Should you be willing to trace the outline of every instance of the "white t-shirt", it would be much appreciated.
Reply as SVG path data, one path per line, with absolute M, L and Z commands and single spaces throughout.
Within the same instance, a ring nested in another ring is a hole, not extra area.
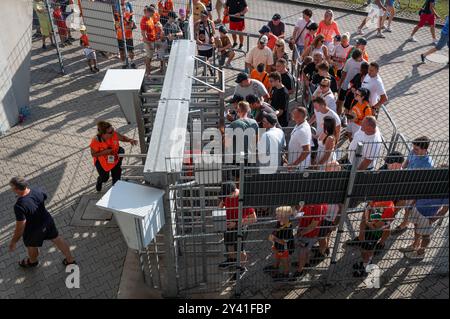
M 254 47 L 254 48 L 250 50 L 246 57 L 245 62 L 250 64 L 250 65 L 255 68 L 261 63 L 267 66 L 268 65 L 273 65 L 274 63 L 272 50 L 266 46 L 265 45 L 264 49 L 260 49 L 259 47 Z
M 381 77 L 378 74 L 376 77 L 372 78 L 367 74 L 364 79 L 362 83 L 362 88 L 366 88 L 370 91 L 370 95 L 369 102 L 371 106 L 373 106 L 379 102 L 381 95 L 385 95 L 386 93 Z
M 319 85 L 318 87 L 313 94 L 314 97 L 322 97 L 325 101 L 328 107 L 335 112 L 336 112 L 337 109 L 335 96 L 331 89 L 326 93 L 324 95 L 321 91 L 321 89 Z
M 352 141 L 348 149 L 349 153 L 349 161 L 354 165 L 355 157 L 355 151 L 359 142 L 363 143 L 362 157 L 361 160 L 368 159 L 372 160 L 372 163 L 368 167 L 368 169 L 373 169 L 375 160 L 380 156 L 382 139 L 381 133 L 377 127 L 375 134 L 371 135 L 368 135 L 360 129 L 355 133 Z
M 309 22 L 309 25 L 314 22 L 311 20 L 308 22 L 302 18 L 299 18 L 295 26 L 299 31 L 297 32 L 302 32 L 302 33 L 298 39 L 296 44 L 301 45 L 303 45 L 305 40 L 305 37 L 308 32 L 308 31 L 306 28 L 306 27 Z M 302 31 L 303 29 L 303 33 Z M 298 34 L 297 35 L 298 37 Z M 294 40 L 295 42 L 295 39 Z
M 258 156 L 260 168 L 260 174 L 272 174 L 276 173 L 279 167 L 282 166 L 281 155 L 282 155 L 282 151 L 286 144 L 284 132 L 280 129 L 275 127 L 269 129 L 262 134 L 258 142 Z
M 311 145 L 311 141 L 312 137 L 311 128 L 306 120 L 301 124 L 295 126 L 291 133 L 291 136 L 288 147 L 288 161 L 290 165 L 297 160 L 303 151 L 303 146 Z M 309 167 L 311 162 L 310 153 L 305 160 L 298 165 L 299 168 L 302 169 Z
M 357 61 L 352 58 L 346 62 L 344 67 L 342 71 L 346 73 L 346 77 L 342 83 L 341 88 L 344 90 L 348 90 L 349 88 L 350 81 L 360 72 L 360 68 L 363 61 Z
M 334 118 L 336 123 L 336 127 L 340 126 L 341 125 L 341 121 L 340 118 L 334 110 L 329 109 L 327 113 L 324 113 L 326 114 L 316 111 L 315 110 L 316 122 L 316 136 L 320 136 L 323 132 L 323 126 L 324 118 L 326 117 L 330 117 Z
M 335 57 L 345 59 L 352 48 L 352 47 L 353 46 L 349 45 L 345 48 L 340 44 L 336 46 L 335 46 L 331 55 L 333 57 Z M 342 69 L 344 66 L 345 62 L 338 62 L 338 70 Z

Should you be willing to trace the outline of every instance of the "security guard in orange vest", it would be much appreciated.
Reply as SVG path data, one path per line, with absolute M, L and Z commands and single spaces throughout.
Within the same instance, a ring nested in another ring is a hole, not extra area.
M 128 56 L 130 59 L 132 68 L 137 68 L 133 61 L 134 59 L 134 48 L 133 35 L 133 31 L 136 27 L 135 23 L 132 19 L 132 13 L 126 12 L 124 14 L 123 22 L 125 30 L 125 35 L 126 41 L 123 40 L 123 34 L 121 24 L 120 16 L 116 13 L 115 20 L 115 25 L 118 42 L 120 57 L 121 61 L 125 61 L 125 44 L 126 42 Z
M 96 189 L 99 193 L 102 188 L 102 184 L 107 182 L 111 173 L 112 179 L 112 186 L 121 178 L 122 169 L 121 168 L 122 158 L 119 158 L 119 154 L 124 154 L 124 149 L 119 146 L 119 141 L 130 143 L 132 145 L 137 145 L 137 140 L 131 139 L 116 132 L 110 123 L 105 121 L 99 121 L 97 124 L 97 135 L 92 140 L 90 144 L 91 154 L 94 160 L 94 164 L 99 175 L 96 185 Z

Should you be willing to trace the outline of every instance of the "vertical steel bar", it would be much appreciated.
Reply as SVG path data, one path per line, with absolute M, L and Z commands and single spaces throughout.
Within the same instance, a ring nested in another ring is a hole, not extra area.
M 243 191 L 245 179 L 244 172 L 244 154 L 242 151 L 240 155 L 239 176 L 239 191 L 238 214 L 237 237 L 237 246 L 236 259 L 237 263 L 236 272 L 236 277 L 235 296 L 240 298 L 241 292 L 240 272 L 241 262 L 242 240 L 243 237 L 242 232 L 243 201 L 244 193 Z
M 203 283 L 207 283 L 207 268 L 206 241 L 206 220 L 205 211 L 206 207 L 205 202 L 205 185 L 201 183 L 200 188 L 200 202 L 201 224 L 202 222 L 201 229 L 201 233 L 202 261 L 202 277 Z
M 357 146 L 355 156 L 355 163 L 352 165 L 345 199 L 343 208 L 339 222 L 338 227 L 337 233 L 335 238 L 330 264 L 330 268 L 328 272 L 326 284 L 330 284 L 336 267 L 336 262 L 338 250 L 340 246 L 340 241 L 342 236 L 344 223 L 347 218 L 348 211 L 350 204 L 351 200 L 351 196 L 353 192 L 354 183 L 358 166 L 361 160 L 362 156 L 362 152 L 363 144 L 359 143 Z

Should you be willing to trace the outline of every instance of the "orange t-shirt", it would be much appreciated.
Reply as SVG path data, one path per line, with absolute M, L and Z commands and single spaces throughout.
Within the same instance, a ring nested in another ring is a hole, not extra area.
M 103 169 L 108 172 L 115 167 L 119 160 L 118 154 L 119 150 L 119 140 L 117 132 L 114 132 L 111 138 L 105 141 L 96 136 L 91 140 L 90 147 L 94 152 L 98 152 L 103 151 L 109 148 L 113 149 L 113 155 L 105 155 L 97 157 L 94 157 L 94 166 L 97 160 L 98 160 Z M 114 161 L 109 161 L 109 156 L 114 156 Z
M 133 37 L 132 27 L 132 23 L 124 20 L 125 34 L 125 38 L 128 39 L 132 39 Z M 122 31 L 121 24 L 120 22 L 116 22 L 116 26 L 117 38 L 118 40 L 122 40 Z
M 271 87 L 269 79 L 269 75 L 265 70 L 263 73 L 259 73 L 256 69 L 254 69 L 251 71 L 250 78 L 253 79 L 260 81 L 266 88 L 269 93 L 271 91 Z
M 167 17 L 169 12 L 174 10 L 174 4 L 172 0 L 169 0 L 165 1 L 159 0 L 158 3 L 158 10 L 160 15 L 166 17 Z
M 363 101 L 363 103 L 357 103 L 353 106 L 351 110 L 356 114 L 356 117 L 354 121 L 355 124 L 360 125 L 362 121 L 365 117 L 373 115 L 372 110 L 370 106 L 368 101 Z
M 154 21 L 152 18 L 148 18 L 145 16 L 143 17 L 142 18 L 140 24 L 141 31 L 144 31 L 145 33 L 145 40 L 152 42 L 154 42 L 156 39 L 156 30 Z
M 278 37 L 271 33 L 270 32 L 268 36 L 268 40 L 267 47 L 268 47 L 272 50 L 274 49 L 276 42 L 278 39 Z
M 340 35 L 340 32 L 337 24 L 334 20 L 330 25 L 328 25 L 322 20 L 319 24 L 317 32 L 317 34 L 321 34 L 324 35 L 326 43 L 327 42 L 332 42 L 335 35 Z

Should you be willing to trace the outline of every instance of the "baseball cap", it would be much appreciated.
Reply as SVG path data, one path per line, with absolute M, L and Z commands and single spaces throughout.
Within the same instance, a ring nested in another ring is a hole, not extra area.
M 308 30 L 317 30 L 318 28 L 318 24 L 314 22 L 310 23 L 306 28 Z
M 86 29 L 87 29 L 85 25 L 81 25 L 80 27 L 80 31 L 86 31 Z
M 341 41 L 341 35 L 335 35 L 334 38 L 336 41 Z
M 272 20 L 280 20 L 281 19 L 281 15 L 277 13 L 275 13 L 272 18 Z
M 259 42 L 263 44 L 267 44 L 268 42 L 268 37 L 265 35 L 263 35 L 259 40 Z
M 259 33 L 266 33 L 271 32 L 271 30 L 269 26 L 265 25 L 264 26 L 263 25 L 259 31 Z
M 180 8 L 178 13 L 179 13 L 180 16 L 185 16 L 186 14 L 186 12 L 184 8 Z
M 246 73 L 242 73 L 244 72 L 238 74 L 235 82 L 239 84 L 240 83 L 243 81 L 248 79 L 248 74 Z
M 234 95 L 226 102 L 229 103 L 237 103 L 245 100 L 244 99 L 241 95 Z
M 275 113 L 269 113 L 264 111 L 263 113 L 263 117 L 272 125 L 276 125 L 278 121 L 277 117 Z
M 367 45 L 367 40 L 363 38 L 359 38 L 356 40 L 356 44 L 359 45 Z
M 228 31 L 226 27 L 222 25 L 221 25 L 218 30 L 220 30 L 218 31 L 225 34 L 229 32 Z
M 385 162 L 384 165 L 379 168 L 385 170 L 388 168 L 388 164 L 396 164 L 394 163 L 402 164 L 405 160 L 405 159 L 402 153 L 398 151 L 393 151 L 387 155 L 384 161 Z
M 256 102 L 260 101 L 258 97 L 256 95 L 252 94 L 251 94 L 247 96 L 246 96 L 245 100 L 250 104 L 256 103 Z

